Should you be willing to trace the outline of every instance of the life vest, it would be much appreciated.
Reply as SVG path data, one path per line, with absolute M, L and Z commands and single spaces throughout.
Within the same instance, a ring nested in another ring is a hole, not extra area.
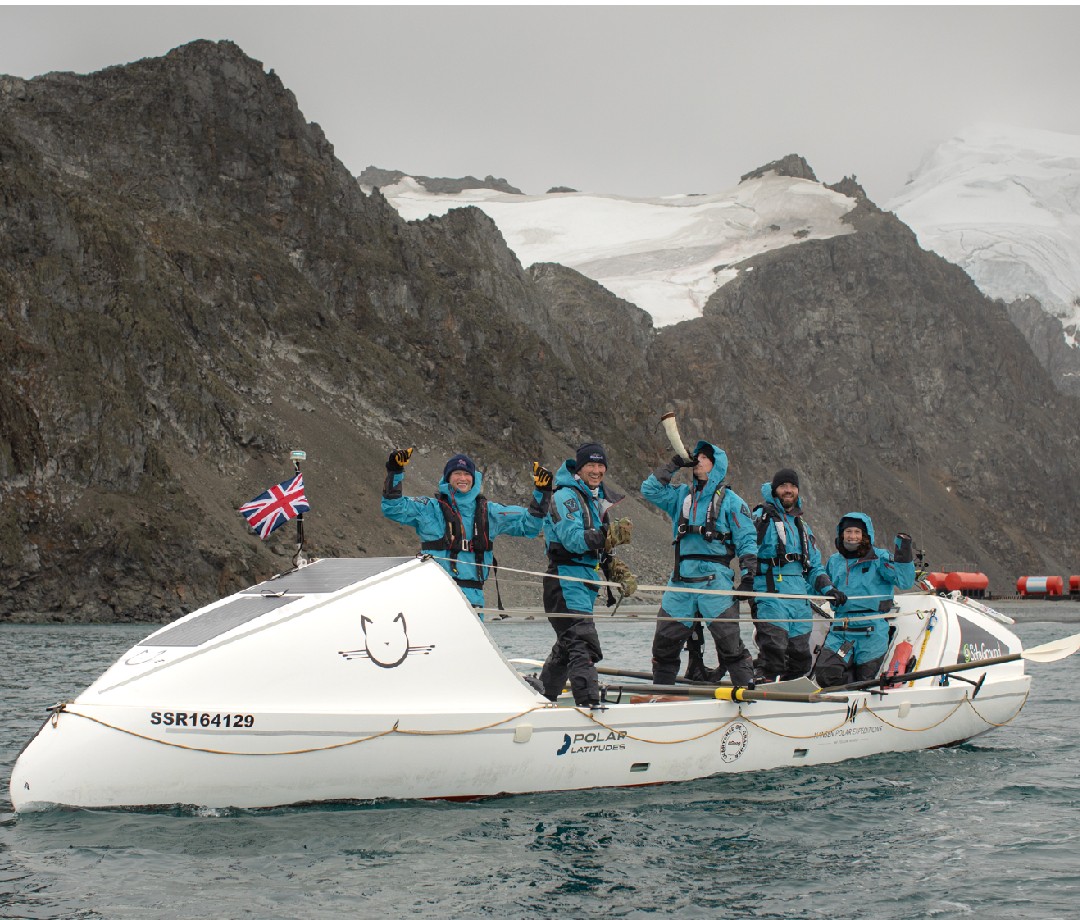
M 704 582 L 713 580 L 714 576 L 684 577 L 681 573 L 681 562 L 685 560 L 698 560 L 728 565 L 736 554 L 731 532 L 718 530 L 718 521 L 723 500 L 728 486 L 722 483 L 714 492 L 707 507 L 705 524 L 695 525 L 689 523 L 691 509 L 693 502 L 693 492 L 688 493 L 683 500 L 673 542 L 675 549 L 675 566 L 672 576 L 674 580 L 686 582 Z M 681 543 L 687 535 L 698 535 L 708 542 L 719 541 L 727 552 L 721 554 L 683 553 Z
M 772 525 L 777 537 L 777 555 L 770 558 L 759 556 L 759 573 L 765 576 L 768 593 L 777 593 L 774 574 L 774 570 L 788 563 L 797 562 L 801 564 L 804 578 L 808 575 L 810 570 L 810 560 L 809 549 L 813 538 L 808 534 L 806 526 L 801 515 L 793 515 L 800 542 L 801 553 L 787 553 L 787 531 L 784 516 L 772 504 L 760 504 L 754 508 L 754 512 L 761 512 L 755 518 L 755 523 L 758 545 L 761 546 L 768 528 Z
M 446 525 L 446 530 L 440 539 L 421 542 L 421 548 L 427 550 L 440 550 L 449 554 L 451 575 L 460 586 L 474 588 L 482 588 L 487 575 L 487 569 L 481 564 L 485 553 L 493 549 L 493 541 L 489 536 L 488 501 L 482 494 L 476 497 L 472 534 L 470 539 L 465 538 L 462 517 L 455 504 L 449 501 L 448 497 L 441 492 L 434 495 L 441 509 Z M 463 552 L 472 552 L 477 561 L 473 568 L 481 574 L 480 579 L 464 579 L 459 577 L 457 567 L 457 555 Z
M 578 554 L 572 553 L 559 542 L 553 540 L 548 544 L 547 553 L 550 561 L 557 565 L 581 565 L 596 568 L 602 560 L 602 554 L 600 550 L 588 550 L 584 553 Z M 584 532 L 594 528 L 593 514 L 590 505 L 591 494 L 587 495 L 583 490 L 575 486 L 564 483 L 555 487 L 552 494 L 551 509 L 553 513 L 557 513 L 554 498 L 556 493 L 563 489 L 570 489 L 577 493 L 581 499 L 582 523 Z

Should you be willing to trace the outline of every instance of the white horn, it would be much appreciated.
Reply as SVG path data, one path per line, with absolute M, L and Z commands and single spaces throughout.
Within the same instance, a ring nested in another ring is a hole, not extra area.
M 691 460 L 689 453 L 682 441 L 678 428 L 674 412 L 668 412 L 662 416 L 661 421 L 669 441 L 673 449 L 682 457 L 687 460 Z

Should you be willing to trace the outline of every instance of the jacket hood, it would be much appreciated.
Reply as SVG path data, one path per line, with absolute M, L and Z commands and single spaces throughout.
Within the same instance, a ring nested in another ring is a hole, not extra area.
M 474 480 L 472 487 L 469 491 L 462 493 L 456 491 L 446 480 L 442 480 L 439 485 L 439 492 L 448 497 L 453 497 L 456 502 L 465 502 L 474 501 L 481 491 L 483 475 L 478 469 L 473 476 Z
M 556 485 L 572 486 L 578 484 L 576 477 L 576 462 L 574 458 L 568 458 L 555 473 L 555 481 Z
M 711 448 L 713 455 L 714 466 L 708 479 L 709 484 L 713 484 L 713 477 L 716 476 L 716 486 L 726 477 L 729 464 L 726 452 L 716 445 L 703 440 L 698 442 L 693 449 L 692 456 L 696 457 L 703 447 L 707 447 Z
M 872 548 L 875 544 L 875 536 L 871 518 L 866 514 L 859 512 L 852 512 L 843 515 L 837 525 L 836 532 L 836 541 L 838 548 L 843 543 L 841 539 L 844 521 L 850 519 L 857 521 L 862 524 L 866 532 Z

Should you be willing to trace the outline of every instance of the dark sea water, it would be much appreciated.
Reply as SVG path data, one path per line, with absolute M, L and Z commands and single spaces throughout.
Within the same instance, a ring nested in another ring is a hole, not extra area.
M 1080 917 L 1080 745 L 1077 738 L 1078 658 L 1027 666 L 1035 681 L 1027 706 L 1013 723 L 959 748 L 858 760 L 825 767 L 795 768 L 652 788 L 522 796 L 471 803 L 395 803 L 250 812 L 93 812 L 61 810 L 14 817 L 6 791 L 11 765 L 52 704 L 77 693 L 150 629 L 144 626 L 0 626 L 0 918 L 164 918 L 499 917 L 688 917 L 907 920 L 911 918 L 978 918 L 1038 920 Z M 601 624 L 608 664 L 638 669 L 647 667 L 650 623 Z M 492 633 L 510 655 L 542 659 L 553 641 L 549 625 L 542 621 L 491 624 Z M 1064 608 L 1027 606 L 1016 630 L 1028 647 L 1079 631 L 1077 622 L 1049 622 Z

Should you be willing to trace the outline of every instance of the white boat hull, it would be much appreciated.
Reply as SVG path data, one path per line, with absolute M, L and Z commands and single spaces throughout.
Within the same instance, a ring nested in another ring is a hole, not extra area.
M 347 560 L 324 560 L 338 575 L 312 591 L 315 570 L 298 580 L 303 590 L 267 593 L 293 576 L 235 595 L 166 627 L 143 641 L 43 726 L 18 759 L 11 778 L 11 800 L 17 811 L 59 805 L 95 808 L 170 806 L 261 808 L 312 802 L 393 798 L 460 798 L 684 781 L 720 774 L 830 763 L 887 752 L 911 751 L 959 743 L 1009 721 L 1021 710 L 1030 685 L 1021 660 L 969 672 L 973 679 L 987 675 L 977 695 L 968 683 L 923 680 L 879 693 L 847 693 L 847 703 L 730 702 L 707 699 L 649 703 L 620 702 L 594 713 L 550 705 L 526 684 L 495 646 L 451 581 L 430 561 L 394 560 L 357 583 L 347 572 Z M 988 635 L 1002 653 L 1020 650 L 1015 635 L 979 611 L 933 597 L 902 598 L 896 638 L 916 633 L 931 608 L 941 617 L 923 651 L 922 668 L 955 662 L 963 635 Z M 260 613 L 261 598 L 274 608 Z M 391 619 L 402 617 L 400 634 Z

